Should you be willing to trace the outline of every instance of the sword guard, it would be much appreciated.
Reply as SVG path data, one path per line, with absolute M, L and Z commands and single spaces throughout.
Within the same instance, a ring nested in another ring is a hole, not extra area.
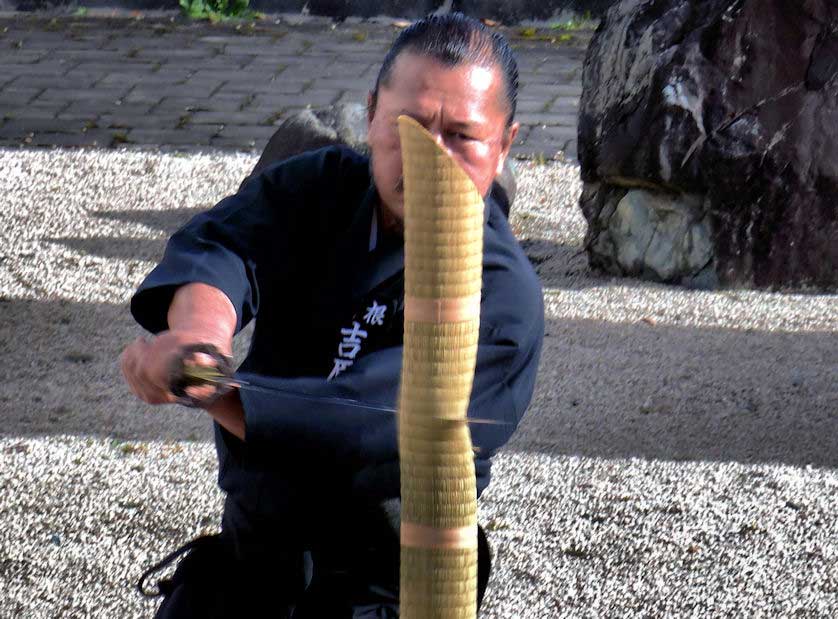
M 180 355 L 173 360 L 170 370 L 170 392 L 178 398 L 177 403 L 192 408 L 202 408 L 210 405 L 227 393 L 233 388 L 233 369 L 231 357 L 223 354 L 214 344 L 192 344 L 183 347 Z M 205 386 L 213 386 L 214 392 L 209 396 L 200 398 L 190 395 L 187 391 L 190 387 Z M 195 354 L 202 354 L 210 356 L 214 362 L 215 366 L 198 365 L 187 361 Z

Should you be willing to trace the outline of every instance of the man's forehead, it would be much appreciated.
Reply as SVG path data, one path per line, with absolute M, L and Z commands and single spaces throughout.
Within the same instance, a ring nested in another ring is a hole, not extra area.
M 434 58 L 406 52 L 397 59 L 390 82 L 381 89 L 388 91 L 388 108 L 399 113 L 409 113 L 422 105 L 425 93 L 433 101 L 439 93 L 444 95 L 447 103 L 462 108 L 462 112 L 473 117 L 478 108 L 500 104 L 498 111 L 503 112 L 504 105 L 502 83 L 499 66 L 468 62 L 453 66 L 445 64 Z M 453 74 L 447 80 L 443 73 Z
M 488 90 L 500 82 L 500 68 L 497 63 L 489 62 L 477 62 L 466 60 L 457 64 L 448 64 L 434 57 L 412 52 L 404 52 L 398 56 L 393 66 L 392 74 L 395 78 L 409 76 L 410 80 L 409 85 L 420 86 L 414 79 L 417 73 L 421 76 L 430 73 L 447 72 L 468 73 L 470 86 L 479 90 Z M 426 80 L 432 83 L 433 78 Z

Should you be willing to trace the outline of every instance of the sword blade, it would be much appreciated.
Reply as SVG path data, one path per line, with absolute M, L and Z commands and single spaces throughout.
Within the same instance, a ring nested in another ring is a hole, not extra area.
M 213 386 L 217 389 L 237 389 L 272 395 L 283 395 L 318 404 L 324 403 L 359 409 L 370 410 L 391 414 L 399 414 L 397 409 L 383 404 L 366 402 L 341 397 L 315 395 L 274 386 L 258 385 L 248 381 L 228 376 L 210 366 L 200 366 L 186 363 L 183 368 L 184 376 L 188 379 L 190 386 L 198 386 L 203 384 Z M 469 424 L 498 425 L 510 425 L 506 422 L 489 419 L 473 418 L 457 418 L 435 417 L 440 420 L 455 422 L 465 421 Z

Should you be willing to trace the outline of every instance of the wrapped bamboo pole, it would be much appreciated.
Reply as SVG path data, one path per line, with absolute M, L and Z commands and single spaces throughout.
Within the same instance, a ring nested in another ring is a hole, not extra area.
M 400 616 L 406 619 L 473 619 L 477 611 L 477 506 L 473 448 L 466 418 L 475 369 L 479 325 L 483 246 L 484 202 L 469 177 L 436 143 L 431 135 L 413 119 L 402 115 L 398 120 L 402 148 L 405 206 L 405 314 L 403 363 L 399 401 L 399 443 L 402 505 L 401 532 Z

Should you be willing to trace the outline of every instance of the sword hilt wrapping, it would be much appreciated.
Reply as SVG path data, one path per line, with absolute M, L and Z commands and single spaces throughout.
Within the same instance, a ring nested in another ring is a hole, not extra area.
M 184 346 L 181 350 L 179 355 L 173 359 L 169 374 L 169 388 L 172 394 L 178 398 L 178 403 L 185 406 L 195 408 L 204 407 L 210 405 L 222 396 L 231 390 L 232 386 L 212 379 L 223 379 L 228 381 L 233 378 L 234 370 L 231 357 L 223 354 L 215 345 L 203 343 Z M 198 398 L 187 392 L 190 387 L 198 387 L 210 384 L 214 390 L 210 396 Z M 188 360 L 198 354 L 208 355 L 212 360 L 214 365 L 207 365 L 189 364 Z

